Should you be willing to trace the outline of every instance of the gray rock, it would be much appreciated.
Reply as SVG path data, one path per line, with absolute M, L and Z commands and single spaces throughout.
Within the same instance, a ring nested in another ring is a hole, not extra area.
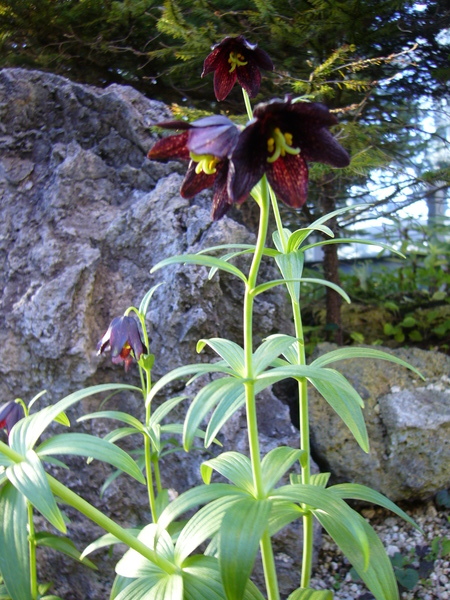
M 167 256 L 196 251 L 215 244 L 250 242 L 255 238 L 248 229 L 228 216 L 215 224 L 210 219 L 210 196 L 203 192 L 191 203 L 178 195 L 184 168 L 176 163 L 164 165 L 146 160 L 146 153 L 156 139 L 149 126 L 170 116 L 164 104 L 147 99 L 132 89 L 111 84 L 106 90 L 80 85 L 54 75 L 18 69 L 0 70 L 0 335 L 0 395 L 5 401 L 21 396 L 26 402 L 43 389 L 49 390 L 39 406 L 54 402 L 83 386 L 112 381 L 138 382 L 136 368 L 126 374 L 106 356 L 96 357 L 95 347 L 111 320 L 133 304 L 137 305 L 147 290 L 156 283 L 165 282 L 156 292 L 148 315 L 152 351 L 156 356 L 155 379 L 180 364 L 211 360 L 207 350 L 197 355 L 195 347 L 199 338 L 218 336 L 241 341 L 242 283 L 221 272 L 209 280 L 207 268 L 177 265 L 150 274 L 151 267 Z M 133 484 L 126 476 L 115 481 L 100 499 L 98 489 L 111 470 L 105 465 L 72 458 L 69 472 L 57 472 L 60 480 L 128 528 L 149 522 L 149 514 L 145 488 Z M 93 557 L 101 569 L 96 574 L 46 549 L 41 549 L 40 575 L 55 582 L 55 591 L 67 600 L 105 599 L 117 557 L 100 551 Z M 287 409 L 269 390 L 259 407 L 263 433 L 262 452 L 278 445 L 298 443 Z M 257 298 L 255 309 L 255 340 L 276 332 L 292 332 L 283 290 L 277 288 Z M 163 463 L 163 484 L 181 491 L 200 482 L 198 466 L 208 453 L 172 454 Z M 115 425 L 100 419 L 76 425 L 76 417 L 99 408 L 101 398 L 91 397 L 69 411 L 74 429 L 102 436 Z M 81 549 L 101 532 L 69 508 L 69 533 Z M 225 448 L 246 450 L 246 436 L 241 414 L 234 417 L 243 425 L 236 429 L 229 423 L 220 436 Z M 119 394 L 106 407 L 130 412 L 139 418 L 144 414 L 141 398 Z M 296 586 L 298 577 L 291 565 L 298 562 L 300 542 L 295 548 L 277 550 L 290 558 L 288 573 L 284 577 L 286 588 Z M 167 395 L 184 389 L 181 381 L 165 390 Z M 186 407 L 181 406 L 175 417 L 182 419 Z
M 450 357 L 440 353 L 415 349 L 381 349 L 407 361 L 419 370 L 426 379 L 426 383 L 412 372 L 398 365 L 384 361 L 363 359 L 338 362 L 330 366 L 338 369 L 359 392 L 365 403 L 364 411 L 370 442 L 370 454 L 365 454 L 357 445 L 349 431 L 336 414 L 315 391 L 311 390 L 310 401 L 312 446 L 315 458 L 322 468 L 330 470 L 335 481 L 350 481 L 367 485 L 381 491 L 394 501 L 425 499 L 450 485 Z M 322 344 L 319 350 L 320 355 L 333 348 L 331 344 Z

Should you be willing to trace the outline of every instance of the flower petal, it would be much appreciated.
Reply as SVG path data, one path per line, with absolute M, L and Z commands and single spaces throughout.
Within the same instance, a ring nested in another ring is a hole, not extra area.
M 207 174 L 202 171 L 198 174 L 195 171 L 198 163 L 191 161 L 189 164 L 185 177 L 182 184 L 180 192 L 182 197 L 188 199 L 193 197 L 205 189 L 212 187 L 216 178 L 216 174 Z
M 214 117 L 203 119 L 201 121 L 208 121 L 213 119 L 218 123 L 210 126 L 196 127 L 190 130 L 187 145 L 188 149 L 195 154 L 200 155 L 211 155 L 220 158 L 225 158 L 230 154 L 236 144 L 239 135 L 239 131 L 235 124 L 224 116 L 219 122 L 218 116 Z
M 228 193 L 233 202 L 242 203 L 264 174 L 267 164 L 267 155 L 266 140 L 263 134 L 263 125 L 260 121 L 256 120 L 248 125 L 241 133 L 236 147 L 231 156 L 230 161 L 228 184 Z
M 236 69 L 238 82 L 247 92 L 250 97 L 253 98 L 258 94 L 260 88 L 261 82 L 261 74 L 258 67 L 254 62 L 249 60 L 247 65 L 241 66 Z
M 228 161 L 223 161 L 217 165 L 217 173 L 214 184 L 213 191 L 213 195 L 212 220 L 218 220 L 223 217 L 232 205 L 232 201 L 228 194 L 227 187 L 229 167 Z
M 147 155 L 150 159 L 163 161 L 177 159 L 182 159 L 189 160 L 189 151 L 186 145 L 188 138 L 189 131 L 184 131 L 183 133 L 162 138 L 151 148 Z
M 308 182 L 308 168 L 304 158 L 301 154 L 295 155 L 287 154 L 283 157 L 281 157 L 272 163 L 268 163 L 267 176 L 268 180 L 277 196 L 283 203 L 293 208 L 301 208 L 305 203 L 307 198 Z
M 226 61 L 221 61 L 217 66 L 214 73 L 214 89 L 215 95 L 218 101 L 224 100 L 228 95 L 232 89 L 235 83 L 237 78 L 236 69 L 230 72 L 230 64 Z
M 342 147 L 331 133 L 326 128 L 321 128 L 316 130 L 308 129 L 303 132 L 303 136 L 300 145 L 302 152 L 304 158 L 309 161 L 314 161 L 329 164 L 335 167 L 342 168 L 348 166 L 350 162 L 350 157 L 346 150 Z

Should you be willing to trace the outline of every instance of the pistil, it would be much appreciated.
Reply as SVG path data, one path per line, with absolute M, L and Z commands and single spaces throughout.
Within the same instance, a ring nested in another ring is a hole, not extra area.
M 195 173 L 199 174 L 203 172 L 208 175 L 216 174 L 216 166 L 219 161 L 220 160 L 212 155 L 197 155 L 190 151 L 190 157 L 193 161 L 198 163 L 195 169 Z
M 240 53 L 230 52 L 230 57 L 229 55 L 228 62 L 230 63 L 231 67 L 229 72 L 231 73 L 235 70 L 237 66 L 244 66 L 248 64 L 246 60 L 245 62 L 245 57 Z
M 275 128 L 273 132 L 273 136 L 267 140 L 267 148 L 270 155 L 267 159 L 267 162 L 272 163 L 276 161 L 280 156 L 283 157 L 287 154 L 296 155 L 300 153 L 300 148 L 292 148 L 293 138 L 292 134 L 288 132 L 282 133 L 279 128 Z

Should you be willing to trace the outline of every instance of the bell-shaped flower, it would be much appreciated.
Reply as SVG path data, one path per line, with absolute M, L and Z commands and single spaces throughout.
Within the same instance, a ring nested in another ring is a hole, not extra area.
M 23 407 L 15 401 L 10 401 L 0 406 L 0 429 L 6 429 L 7 434 L 9 434 L 14 425 L 24 417 Z
M 226 117 L 219 115 L 213 115 L 190 123 L 183 121 L 165 121 L 157 125 L 164 128 L 182 130 L 182 133 L 162 138 L 151 149 L 148 154 L 148 158 L 155 160 L 164 161 L 176 159 L 185 159 L 190 161 L 180 192 L 184 198 L 192 198 L 201 191 L 208 188 L 213 188 L 213 202 L 212 217 L 216 220 L 223 216 L 232 203 L 227 192 L 229 157 L 239 137 L 239 130 L 235 124 Z
M 214 90 L 217 100 L 221 101 L 226 98 L 237 81 L 247 92 L 251 98 L 255 97 L 259 92 L 261 81 L 260 69 L 273 71 L 273 64 L 268 54 L 256 45 L 249 42 L 242 35 L 235 37 L 227 37 L 218 44 L 214 45 L 211 52 L 204 61 L 202 77 L 214 71 Z
M 242 203 L 265 173 L 278 198 L 290 207 L 301 208 L 306 201 L 308 185 L 308 162 L 313 161 L 329 164 L 335 167 L 346 167 L 350 161 L 349 155 L 328 130 L 330 126 L 337 124 L 337 120 L 327 107 L 319 103 L 293 102 L 288 97 L 285 101 L 277 100 L 257 105 L 254 111 L 254 118 L 242 132 L 231 156 L 228 193 L 232 201 Z
M 108 329 L 100 341 L 97 346 L 97 353 L 100 354 L 106 351 L 111 351 L 111 359 L 114 364 L 124 363 L 125 369 L 127 372 L 133 360 L 133 356 L 138 361 L 142 354 L 148 354 L 147 349 L 141 337 L 141 334 L 137 322 L 133 317 L 127 316 L 123 316 L 112 319 Z

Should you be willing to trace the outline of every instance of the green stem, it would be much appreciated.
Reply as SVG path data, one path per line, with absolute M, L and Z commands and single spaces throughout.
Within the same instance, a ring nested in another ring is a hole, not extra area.
M 168 560 L 158 554 L 97 509 L 50 475 L 46 474 L 52 493 L 56 496 L 64 503 L 71 506 L 109 533 L 156 565 L 168 574 L 173 574 L 177 572 L 178 568 Z M 0 452 L 9 457 L 13 461 L 17 463 L 24 460 L 22 456 L 4 443 L 0 441 Z
M 272 208 L 276 223 L 279 236 L 283 251 L 285 254 L 287 251 L 287 241 L 282 223 L 278 204 L 276 196 L 271 187 L 269 185 L 269 191 L 271 200 Z
M 30 576 L 30 585 L 31 593 L 33 600 L 37 600 L 38 596 L 38 583 L 37 578 L 36 555 L 36 544 L 35 531 L 33 517 L 33 507 L 31 503 L 27 501 L 28 521 L 28 540 L 29 544 Z
M 243 325 L 245 372 L 245 393 L 246 411 L 250 456 L 256 498 L 264 498 L 265 494 L 262 476 L 255 393 L 253 362 L 253 319 L 254 291 L 256 287 L 259 269 L 263 254 L 267 235 L 269 215 L 269 197 L 267 180 L 265 175 L 261 182 L 261 195 L 259 199 L 260 216 L 258 236 L 254 254 L 248 277 L 244 298 Z M 263 534 L 260 544 L 266 585 L 269 600 L 279 600 L 279 594 L 277 577 L 272 547 L 269 533 L 267 529 Z
M 246 109 L 249 120 L 253 119 L 253 111 L 248 93 L 242 87 L 243 96 Z
M 146 434 L 144 437 L 144 449 L 145 463 L 146 475 L 147 489 L 152 520 L 155 524 L 157 521 L 157 517 L 156 502 L 153 481 L 152 454 L 152 444 L 149 436 Z M 146 407 L 146 416 L 145 421 L 147 429 L 148 428 L 150 417 L 151 405 L 149 402 Z
M 147 490 L 152 519 L 155 524 L 157 521 L 156 503 L 153 480 L 153 470 L 152 453 L 153 449 L 151 440 L 148 435 L 144 435 L 144 452 Z M 151 370 L 139 365 L 139 369 L 141 380 L 142 391 L 145 403 L 145 425 L 148 430 L 151 414 L 151 404 L 147 402 L 151 389 Z M 126 315 L 133 311 L 139 319 L 144 340 L 144 344 L 149 352 L 149 339 L 145 321 L 145 317 L 136 307 L 132 306 L 125 313 Z
M 298 384 L 299 394 L 299 417 L 300 439 L 300 448 L 306 452 L 307 460 L 301 470 L 302 483 L 306 485 L 310 483 L 310 442 L 307 381 L 304 377 Z M 309 588 L 312 570 L 313 548 L 313 514 L 308 510 L 303 517 L 303 548 L 301 578 L 301 588 Z M 305 365 L 306 361 L 303 328 L 301 316 L 300 304 L 297 300 L 291 297 L 295 329 L 295 335 L 297 338 L 297 352 L 298 364 Z

